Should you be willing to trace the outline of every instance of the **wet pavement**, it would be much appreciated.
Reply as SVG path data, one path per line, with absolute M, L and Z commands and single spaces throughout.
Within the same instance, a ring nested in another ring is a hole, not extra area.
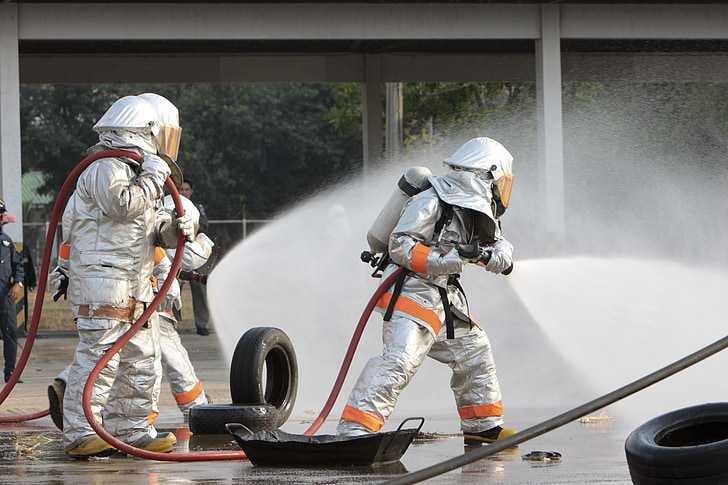
M 60 433 L 47 417 L 24 425 L 0 425 L 0 484 L 142 484 L 293 483 L 318 484 L 378 482 L 463 453 L 462 437 L 457 435 L 457 420 L 449 414 L 429 415 L 423 431 L 442 435 L 413 444 L 398 465 L 371 469 L 330 469 L 320 470 L 266 467 L 255 467 L 243 461 L 183 463 L 150 462 L 118 455 L 109 458 L 78 461 L 66 457 L 60 447 Z M 511 452 L 505 452 L 434 479 L 427 483 L 566 484 L 630 484 L 623 448 L 625 438 L 631 429 L 617 420 L 593 424 L 574 423 L 525 444 Z M 50 338 L 38 340 L 31 364 L 7 404 L 3 406 L 2 413 L 29 411 L 46 405 L 45 388 L 53 375 L 62 368 L 75 343 L 74 338 Z M 222 402 L 227 394 L 227 370 L 214 350 L 216 340 L 184 335 L 183 339 L 188 347 L 203 382 Z M 198 436 L 190 437 L 165 386 L 163 393 L 160 429 L 176 431 L 179 438 L 178 451 L 205 449 L 237 449 L 235 444 L 226 439 L 210 441 Z M 558 410 L 534 409 L 510 409 L 509 425 L 523 428 L 555 414 Z M 521 456 L 535 450 L 560 452 L 563 456 L 559 462 L 524 461 Z M 305 420 L 295 416 L 285 427 L 288 432 L 302 432 L 307 426 Z M 395 415 L 390 422 L 394 424 L 404 417 Z M 334 429 L 332 422 L 325 425 L 325 429 Z

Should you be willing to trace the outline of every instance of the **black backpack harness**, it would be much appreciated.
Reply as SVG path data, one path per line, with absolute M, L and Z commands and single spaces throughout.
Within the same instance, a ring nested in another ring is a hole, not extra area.
M 413 273 L 406 269 L 397 279 L 394 284 L 391 298 L 387 308 L 383 317 L 383 321 L 391 321 L 392 316 L 398 299 L 399 299 L 406 278 Z M 453 313 L 446 289 L 438 286 L 437 288 L 443 304 L 445 316 L 446 335 L 447 339 L 454 339 L 454 318 Z M 433 241 L 439 240 L 443 229 L 451 223 L 454 215 L 454 211 L 452 206 L 440 200 L 442 209 L 442 213 L 435 226 L 433 234 Z M 458 274 L 449 275 L 447 284 L 456 287 L 464 297 L 466 304 L 466 308 L 470 308 L 463 288 L 460 283 Z M 383 270 L 387 264 L 391 263 L 389 256 L 385 253 L 377 266 L 377 270 Z M 469 316 L 464 316 L 472 326 Z

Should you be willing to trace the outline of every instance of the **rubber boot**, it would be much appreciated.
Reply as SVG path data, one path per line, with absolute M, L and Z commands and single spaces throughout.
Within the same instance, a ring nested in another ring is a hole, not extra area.
M 53 422 L 59 430 L 63 430 L 63 401 L 65 392 L 66 384 L 62 379 L 54 379 L 53 383 L 49 386 L 47 391 L 49 403 L 49 408 L 50 416 Z
M 76 447 L 66 452 L 68 455 L 75 458 L 104 457 L 112 455 L 116 450 L 97 435 L 91 435 L 82 440 Z
M 517 432 L 511 428 L 504 428 L 500 426 L 496 426 L 496 427 L 483 431 L 475 433 L 464 433 L 464 442 L 465 446 L 476 446 L 493 443 L 511 436 Z
M 158 433 L 156 438 L 152 438 L 148 436 L 129 444 L 135 447 L 143 449 L 147 451 L 166 453 L 173 451 L 175 445 L 177 441 L 174 433 L 168 432 L 161 432 L 163 433 Z

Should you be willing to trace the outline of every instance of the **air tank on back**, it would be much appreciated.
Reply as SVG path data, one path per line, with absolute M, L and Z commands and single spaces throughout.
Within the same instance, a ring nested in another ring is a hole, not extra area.
M 382 209 L 367 233 L 367 241 L 372 253 L 383 253 L 387 251 L 389 237 L 396 225 L 403 209 L 408 199 L 430 187 L 429 178 L 433 174 L 427 167 L 409 167 L 400 178 L 397 184 L 397 188 Z

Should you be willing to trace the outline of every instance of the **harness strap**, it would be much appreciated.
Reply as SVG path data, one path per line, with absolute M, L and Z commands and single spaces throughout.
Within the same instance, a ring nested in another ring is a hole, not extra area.
M 391 298 L 388 306 L 383 318 L 384 321 L 390 321 L 394 311 L 398 299 L 401 294 L 402 289 L 404 282 L 408 275 L 409 271 L 404 271 L 397 279 L 395 282 Z
M 395 282 L 390 301 L 386 311 L 383 317 L 383 321 L 390 321 L 394 311 L 398 299 L 401 294 L 402 288 L 406 279 L 410 272 L 405 270 Z M 442 230 L 452 221 L 454 213 L 453 209 L 451 205 L 440 201 L 443 211 L 441 216 L 436 223 L 433 234 L 433 241 L 439 241 Z M 447 297 L 447 291 L 439 287 L 438 288 L 444 308 L 445 316 L 446 334 L 448 339 L 454 339 L 454 321 L 452 312 L 449 301 Z M 462 288 L 456 280 L 458 289 L 464 294 Z M 386 259 L 390 259 L 387 254 Z
M 448 280 L 448 284 L 452 285 L 457 288 L 462 295 L 465 301 L 466 306 L 467 318 L 468 323 L 470 323 L 472 329 L 473 324 L 470 316 L 469 303 L 464 289 L 459 281 L 460 275 L 455 274 L 450 276 Z
M 432 240 L 436 242 L 439 241 L 442 231 L 452 220 L 454 213 L 452 206 L 440 200 L 440 202 L 442 209 L 442 214 L 436 223 L 433 233 Z
M 453 316 L 449 300 L 447 294 L 447 290 L 437 286 L 441 298 L 444 310 L 445 315 L 446 337 L 448 339 L 454 339 L 454 323 Z

